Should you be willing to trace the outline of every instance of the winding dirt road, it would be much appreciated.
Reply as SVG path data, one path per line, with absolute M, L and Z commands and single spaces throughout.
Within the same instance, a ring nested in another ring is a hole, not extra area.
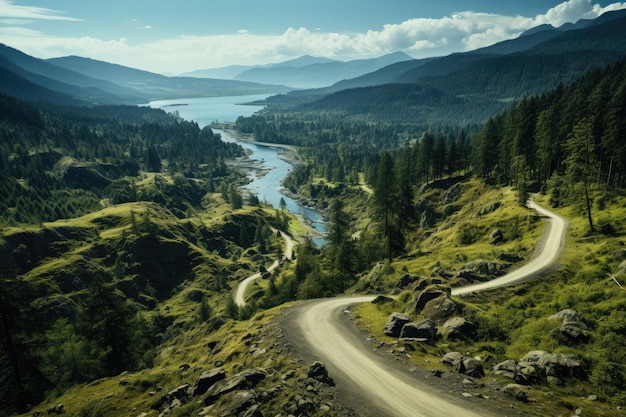
M 245 293 L 248 286 L 251 283 L 255 280 L 261 277 L 261 272 L 252 275 L 246 278 L 239 283 L 236 290 L 234 297 L 235 304 L 240 307 L 245 306 L 246 302 L 245 297 Z M 293 253 L 294 243 L 293 239 L 283 232 L 281 232 L 281 235 L 285 241 L 285 248 L 283 252 L 286 259 L 291 260 Z M 267 269 L 268 273 L 272 271 L 279 266 L 280 262 L 277 258 Z M 272 229 L 275 234 L 278 230 Z
M 396 370 L 390 364 L 369 350 L 353 335 L 341 321 L 342 310 L 353 304 L 371 301 L 375 296 L 361 296 L 318 300 L 298 306 L 293 314 L 295 331 L 301 331 L 303 342 L 299 344 L 302 349 L 312 349 L 316 357 L 323 361 L 329 369 L 331 374 L 341 381 L 341 385 L 358 394 L 354 394 L 367 404 L 364 414 L 375 416 L 420 416 L 427 417 L 450 416 L 485 416 L 494 415 L 492 411 L 483 409 L 476 403 L 462 397 L 438 390 L 426 382 Z M 457 295 L 514 284 L 533 277 L 551 267 L 558 258 L 562 248 L 567 224 L 565 220 L 530 201 L 528 206 L 551 220 L 550 228 L 538 255 L 531 261 L 517 270 L 495 280 L 489 282 L 453 289 L 452 294 Z M 367 412 L 369 405 L 375 409 Z
M 452 288 L 451 295 L 459 295 L 491 289 L 500 287 L 513 285 L 530 279 L 552 267 L 556 262 L 562 250 L 567 226 L 567 221 L 561 217 L 539 206 L 531 200 L 528 204 L 529 208 L 533 209 L 550 219 L 550 228 L 537 256 L 521 267 L 501 277 L 489 281 L 456 288 Z

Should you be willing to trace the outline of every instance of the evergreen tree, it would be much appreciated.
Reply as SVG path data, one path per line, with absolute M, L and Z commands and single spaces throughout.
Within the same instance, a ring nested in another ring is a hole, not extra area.
M 102 367 L 101 372 L 106 375 L 114 375 L 124 370 L 133 369 L 136 362 L 133 349 L 134 345 L 133 335 L 135 330 L 134 313 L 125 301 L 123 296 L 117 292 L 113 284 L 108 281 L 105 274 L 97 271 L 89 288 L 89 292 L 82 311 L 82 333 L 95 343 L 99 351 L 99 358 Z

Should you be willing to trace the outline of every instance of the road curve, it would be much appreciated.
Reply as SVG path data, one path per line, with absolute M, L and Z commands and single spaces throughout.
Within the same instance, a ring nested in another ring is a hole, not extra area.
M 561 217 L 538 205 L 534 201 L 529 201 L 528 206 L 550 219 L 550 228 L 539 253 L 532 260 L 521 267 L 501 277 L 488 281 L 456 288 L 450 290 L 453 296 L 476 292 L 494 288 L 513 285 L 529 279 L 547 270 L 555 264 L 562 250 L 567 226 L 567 221 Z
M 354 304 L 373 301 L 374 296 L 358 296 L 327 299 L 307 303 L 298 307 L 297 325 L 306 343 L 328 367 L 331 375 L 350 382 L 346 384 L 359 389 L 359 396 L 375 407 L 377 411 L 370 415 L 435 417 L 444 416 L 461 416 L 474 417 L 490 415 L 488 411 L 476 408 L 475 404 L 458 396 L 454 396 L 436 389 L 428 383 L 400 372 L 393 372 L 378 355 L 363 348 L 350 337 L 339 317 L 347 306 Z
M 340 319 L 343 310 L 349 305 L 371 301 L 375 296 L 357 296 L 318 300 L 299 306 L 296 324 L 306 343 L 327 366 L 332 373 L 336 373 L 346 381 L 348 385 L 355 385 L 360 391 L 360 397 L 365 398 L 380 412 L 390 416 L 487 416 L 492 415 L 490 411 L 476 408 L 475 403 L 438 391 L 427 383 L 390 370 L 383 360 L 354 341 L 354 337 L 349 337 Z M 500 278 L 488 282 L 452 289 L 452 295 L 458 295 L 514 284 L 537 275 L 554 265 L 562 249 L 567 223 L 563 218 L 539 206 L 533 202 L 529 202 L 529 207 L 550 219 L 550 228 L 538 255 L 524 266 Z
M 246 302 L 245 297 L 245 293 L 248 285 L 255 280 L 261 277 L 261 272 L 252 275 L 246 278 L 239 283 L 235 292 L 234 297 L 235 304 L 240 307 L 245 306 Z M 281 232 L 281 235 L 285 241 L 285 248 L 283 253 L 286 259 L 292 259 L 294 244 L 293 239 L 283 232 Z M 267 269 L 268 273 L 272 271 L 279 266 L 280 262 L 279 260 L 275 260 Z M 271 229 L 276 233 L 277 232 L 275 229 Z

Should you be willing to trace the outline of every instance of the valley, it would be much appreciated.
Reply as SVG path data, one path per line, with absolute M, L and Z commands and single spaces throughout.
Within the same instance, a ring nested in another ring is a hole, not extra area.
M 307 56 L 278 64 L 219 68 L 229 79 L 202 78 L 213 73 L 204 69 L 182 76 L 166 76 L 76 55 L 42 60 L 5 45 L 0 48 L 0 318 L 0 416 L 241 416 L 427 416 L 450 415 L 567 416 L 620 416 L 626 406 L 626 245 L 626 41 L 624 10 L 612 10 L 596 18 L 559 26 L 541 25 L 506 41 L 471 51 L 417 60 L 401 53 L 344 61 Z

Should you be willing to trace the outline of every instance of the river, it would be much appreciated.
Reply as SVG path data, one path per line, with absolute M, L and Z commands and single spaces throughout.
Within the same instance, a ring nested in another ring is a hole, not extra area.
M 256 168 L 248 173 L 251 182 L 244 187 L 258 196 L 259 200 L 268 202 L 275 208 L 279 207 L 281 197 L 285 202 L 288 210 L 304 218 L 309 223 L 322 235 L 327 234 L 322 214 L 315 210 L 302 206 L 296 201 L 280 192 L 282 179 L 289 173 L 293 166 L 279 157 L 279 153 L 284 150 L 278 148 L 239 140 L 228 131 L 213 129 L 220 134 L 223 140 L 235 142 L 242 146 L 248 153 L 251 160 L 255 161 Z M 162 108 L 169 112 L 177 112 L 183 119 L 195 121 L 201 128 L 215 122 L 233 122 L 240 116 L 250 116 L 264 106 L 248 105 L 243 104 L 266 98 L 269 95 L 249 95 L 241 96 L 195 98 L 168 100 L 161 100 L 150 102 L 149 106 L 156 108 Z M 324 246 L 324 239 L 320 237 L 314 237 L 313 242 L 319 246 Z

